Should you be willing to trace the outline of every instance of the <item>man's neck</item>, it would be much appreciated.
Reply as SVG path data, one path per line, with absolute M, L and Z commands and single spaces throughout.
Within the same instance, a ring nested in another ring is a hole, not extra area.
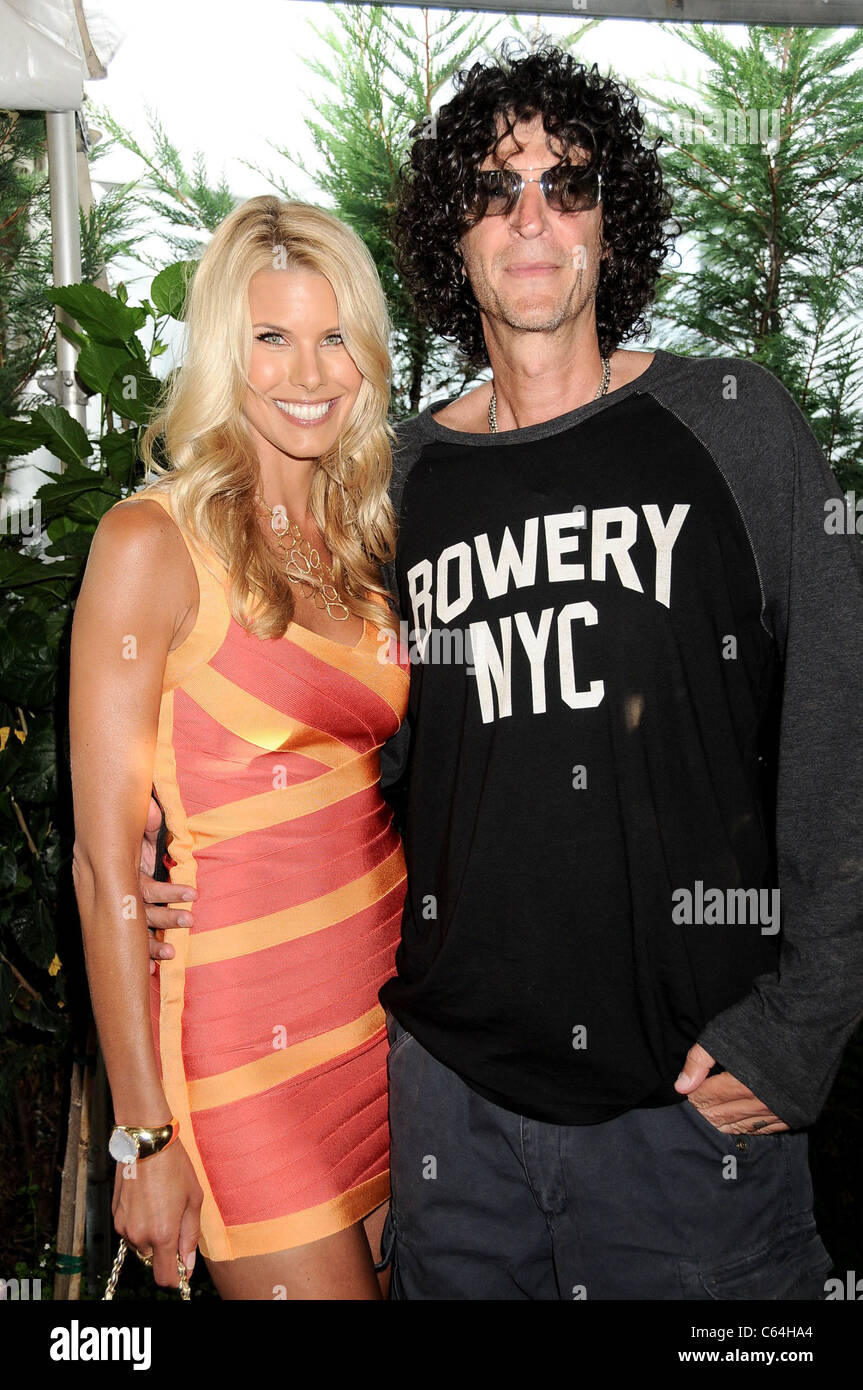
M 493 374 L 498 430 L 521 428 L 542 422 L 576 409 L 594 398 L 602 381 L 602 365 L 597 338 L 595 314 L 591 311 L 564 321 L 556 330 L 545 332 L 516 331 L 499 320 L 482 315 L 485 339 Z
M 492 367 L 498 430 L 510 430 L 540 423 L 576 409 L 594 398 L 602 381 L 602 364 L 596 339 L 583 344 L 557 344 L 554 351 L 541 350 L 550 345 L 531 343 L 527 335 L 523 335 L 506 354 L 489 350 Z
M 571 360 L 564 372 L 565 381 L 561 383 L 560 374 L 537 372 L 531 377 L 523 373 L 517 378 L 527 397 L 521 401 L 527 407 L 517 421 L 507 404 L 497 406 L 498 430 L 511 430 L 557 418 L 593 400 L 602 377 L 597 351 L 595 377 L 588 379 L 583 370 L 578 374 L 575 359 Z M 492 390 L 491 383 L 485 382 L 439 410 L 433 410 L 433 420 L 457 432 L 488 433 L 488 406 Z M 656 355 L 652 352 L 617 349 L 610 357 L 611 370 L 607 396 L 646 373 Z M 500 388 L 499 375 L 495 384 Z

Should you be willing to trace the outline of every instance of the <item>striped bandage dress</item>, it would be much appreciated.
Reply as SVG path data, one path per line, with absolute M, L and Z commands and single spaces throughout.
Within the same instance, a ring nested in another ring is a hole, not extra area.
M 251 635 L 229 612 L 225 571 L 216 557 L 181 528 L 198 577 L 200 600 L 194 630 L 166 660 L 153 781 L 171 832 L 172 881 L 196 887 L 192 928 L 172 930 L 175 958 L 161 963 L 153 979 L 153 1025 L 165 1092 L 204 1193 L 200 1247 L 206 1258 L 222 1260 L 277 1251 L 323 1238 L 362 1219 L 389 1196 L 385 1018 L 376 995 L 393 970 L 405 890 L 405 863 L 390 809 L 379 790 L 379 749 L 406 717 L 408 666 L 396 664 L 380 629 L 366 619 L 359 643 L 350 648 L 293 623 L 279 640 Z M 167 494 L 146 492 L 172 515 Z

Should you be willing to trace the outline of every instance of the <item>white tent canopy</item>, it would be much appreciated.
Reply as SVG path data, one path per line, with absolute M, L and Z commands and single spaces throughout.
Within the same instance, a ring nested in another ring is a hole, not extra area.
M 812 27 L 860 26 L 863 22 L 863 3 L 859 0 L 526 0 L 471 0 L 470 4 L 458 7 L 509 13 L 572 14 L 576 20 L 591 18 L 649 19 L 674 23 L 759 24 L 778 26 L 793 25 Z M 455 8 L 448 0 L 424 0 L 433 8 Z M 394 0 L 397 4 L 413 5 L 416 0 Z
M 106 67 L 123 37 L 115 15 L 107 16 L 103 7 L 78 0 L 0 0 L 0 36 L 2 40 L 2 62 L 0 66 L 0 108 L 10 110 L 70 111 L 80 108 L 84 99 L 84 80 L 105 76 Z

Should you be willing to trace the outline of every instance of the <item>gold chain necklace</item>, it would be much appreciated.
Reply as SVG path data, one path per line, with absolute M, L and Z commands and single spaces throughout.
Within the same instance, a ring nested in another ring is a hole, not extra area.
M 318 549 L 312 546 L 302 535 L 296 522 L 289 518 L 283 506 L 272 508 L 261 498 L 262 506 L 270 513 L 270 524 L 279 546 L 285 557 L 285 573 L 291 582 L 298 584 L 305 596 L 314 598 L 315 606 L 325 610 L 330 618 L 337 621 L 346 621 L 350 616 L 350 611 L 333 584 L 334 570 L 322 560 Z M 286 535 L 290 537 L 288 545 L 284 539 Z M 325 570 L 329 577 L 329 582 L 325 578 Z
M 598 399 L 607 392 L 610 380 L 610 359 L 600 358 L 602 366 L 602 373 L 600 385 L 593 399 Z M 488 407 L 488 416 L 489 432 L 494 433 L 498 432 L 496 409 L 496 394 L 493 390 Z

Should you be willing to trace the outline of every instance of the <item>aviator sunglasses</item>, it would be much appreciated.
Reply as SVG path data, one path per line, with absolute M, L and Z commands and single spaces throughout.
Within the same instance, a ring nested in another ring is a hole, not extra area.
M 577 166 L 564 166 L 545 170 L 535 178 L 523 178 L 523 171 L 511 168 L 477 171 L 463 198 L 465 215 L 477 220 L 485 216 L 510 215 L 517 205 L 526 183 L 536 182 L 549 208 L 560 213 L 593 210 L 601 199 L 602 175 L 595 170 L 586 170 Z M 532 167 L 525 172 L 532 174 Z

